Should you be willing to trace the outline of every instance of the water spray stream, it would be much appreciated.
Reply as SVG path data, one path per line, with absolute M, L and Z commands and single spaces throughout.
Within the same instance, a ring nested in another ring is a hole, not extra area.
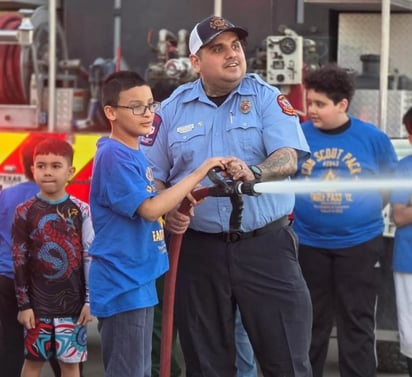
M 256 183 L 252 186 L 255 193 L 285 194 L 290 193 L 300 194 L 323 191 L 363 191 L 374 190 L 383 191 L 403 189 L 412 190 L 412 179 L 384 179 L 378 180 L 367 179 L 365 180 L 348 180 L 326 181 L 313 181 L 295 180 L 277 181 Z M 239 188 L 239 192 L 243 192 L 241 183 Z

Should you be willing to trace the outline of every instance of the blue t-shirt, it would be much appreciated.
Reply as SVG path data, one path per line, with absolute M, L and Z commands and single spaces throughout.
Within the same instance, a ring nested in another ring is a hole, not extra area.
M 13 279 L 14 277 L 14 272 L 11 247 L 11 232 L 14 215 L 17 205 L 27 200 L 39 192 L 39 189 L 35 182 L 31 181 L 27 181 L 4 189 L 0 191 L 0 275 Z
M 404 226 L 396 228 L 394 243 L 393 266 L 393 271 L 408 273 L 412 273 L 412 224 L 408 224 Z M 401 179 L 412 178 L 412 155 L 409 155 L 400 161 L 396 170 L 396 177 Z M 391 204 L 399 204 L 410 205 L 412 194 L 412 188 L 409 190 L 396 190 L 392 191 L 391 199 L 390 200 Z
M 390 140 L 385 134 L 376 127 L 350 116 L 350 127 L 339 133 L 330 133 L 319 130 L 314 126 L 312 121 L 304 122 L 302 128 L 311 149 L 311 158 L 299 165 L 298 173 L 295 178 L 307 181 L 354 180 L 386 178 L 392 174 L 397 162 L 397 156 Z M 294 211 L 294 228 L 299 237 L 301 244 L 322 248 L 336 249 L 350 247 L 367 241 L 381 234 L 384 226 L 382 216 L 383 200 L 381 192 L 369 190 L 352 192 L 348 190 L 341 192 L 328 192 L 322 191 L 296 195 L 296 203 Z
M 182 85 L 163 103 L 160 112 L 155 118 L 152 134 L 141 140 L 142 148 L 152 167 L 155 178 L 165 183 L 173 185 L 192 172 L 208 158 L 215 156 L 237 156 L 249 164 L 260 164 L 273 152 L 280 148 L 287 147 L 297 149 L 300 159 L 309 156 L 309 149 L 302 132 L 298 117 L 284 96 L 274 87 L 269 85 L 254 74 L 247 74 L 238 87 L 231 92 L 219 107 L 207 97 L 200 80 Z M 257 197 L 244 197 L 244 209 L 242 223 L 242 230 L 249 231 L 263 226 L 292 211 L 294 203 L 294 194 L 263 194 Z M 229 197 L 210 197 L 195 208 L 195 215 L 191 219 L 190 229 L 213 233 L 228 231 L 232 207 Z M 206 187 L 212 185 L 207 177 L 201 184 Z
M 99 317 L 106 317 L 123 312 L 152 306 L 158 303 L 155 279 L 168 270 L 168 257 L 164 237 L 163 224 L 161 220 L 150 222 L 139 216 L 136 211 L 143 202 L 156 194 L 152 172 L 140 150 L 134 150 L 113 139 L 104 137 L 98 140 L 98 147 L 94 162 L 90 196 L 90 201 L 95 237 L 89 252 L 92 257 L 90 269 L 90 298 L 92 314 Z

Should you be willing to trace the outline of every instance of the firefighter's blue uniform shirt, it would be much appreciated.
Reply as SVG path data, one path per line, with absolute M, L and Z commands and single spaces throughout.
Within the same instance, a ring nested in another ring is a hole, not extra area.
M 408 224 L 401 227 L 397 227 L 395 235 L 393 262 L 393 270 L 397 272 L 412 273 L 412 224 Z M 401 160 L 396 170 L 396 177 L 402 179 L 411 179 L 412 175 L 412 155 L 409 155 Z M 400 204 L 411 205 L 412 189 L 410 190 L 394 190 L 392 193 L 390 202 L 393 204 Z M 396 183 L 393 184 L 396 188 Z
M 282 147 L 290 147 L 297 150 L 301 159 L 309 156 L 309 149 L 300 127 L 298 117 L 293 113 L 293 109 L 281 93 L 253 74 L 248 74 L 242 82 L 219 107 L 206 97 L 200 80 L 180 86 L 168 99 L 163 102 L 159 113 L 154 122 L 153 132 L 141 141 L 142 148 L 153 170 L 154 177 L 163 182 L 174 184 L 193 171 L 211 156 L 235 156 L 241 158 L 248 164 L 257 164 L 262 162 L 273 152 Z M 294 194 L 265 194 L 255 197 L 244 196 L 244 213 L 249 214 L 242 219 L 242 230 L 247 231 L 256 229 L 292 212 L 294 204 Z M 218 198 L 210 197 L 195 208 L 195 216 L 191 218 L 191 229 L 212 233 L 216 233 L 229 230 L 229 221 L 232 208 L 229 197 Z M 206 178 L 201 184 L 205 187 L 213 184 Z M 259 102 L 255 93 L 260 92 Z
M 300 164 L 296 178 L 306 181 L 319 180 L 323 182 L 330 180 L 354 180 L 388 178 L 397 164 L 397 156 L 389 138 L 375 126 L 364 122 L 354 117 L 350 117 L 350 127 L 342 133 L 331 133 L 323 132 L 315 127 L 312 121 L 305 122 L 302 126 L 303 131 L 309 142 L 311 150 L 311 158 Z M 383 202 L 381 193 L 376 190 L 329 192 L 322 191 L 296 195 L 296 207 L 294 213 L 294 229 L 298 235 L 301 244 L 320 248 L 335 249 L 346 248 L 363 243 L 382 234 L 384 227 L 382 215 Z

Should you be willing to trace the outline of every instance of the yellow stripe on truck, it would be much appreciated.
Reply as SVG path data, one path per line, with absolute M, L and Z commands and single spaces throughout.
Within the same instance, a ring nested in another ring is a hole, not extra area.
M 93 159 L 96 152 L 96 144 L 98 139 L 103 136 L 100 134 L 76 134 L 74 137 L 73 144 L 72 144 L 74 151 L 74 160 L 73 165 L 76 167 L 77 173 L 89 163 Z
M 1 144 L 0 153 L 0 163 L 1 163 L 8 158 L 7 157 L 11 155 L 29 135 L 30 133 L 27 132 L 23 133 L 0 133 L 0 139 L 1 137 L 0 146 Z

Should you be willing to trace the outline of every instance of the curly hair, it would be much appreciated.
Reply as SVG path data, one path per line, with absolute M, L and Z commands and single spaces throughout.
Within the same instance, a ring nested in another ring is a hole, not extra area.
M 355 84 L 353 75 L 346 70 L 334 64 L 328 64 L 318 69 L 309 72 L 304 79 L 304 85 L 307 90 L 311 89 L 317 92 L 323 93 L 336 104 L 346 98 L 350 104 L 355 91 Z
M 411 106 L 403 116 L 402 121 L 409 135 L 412 135 L 412 108 Z

